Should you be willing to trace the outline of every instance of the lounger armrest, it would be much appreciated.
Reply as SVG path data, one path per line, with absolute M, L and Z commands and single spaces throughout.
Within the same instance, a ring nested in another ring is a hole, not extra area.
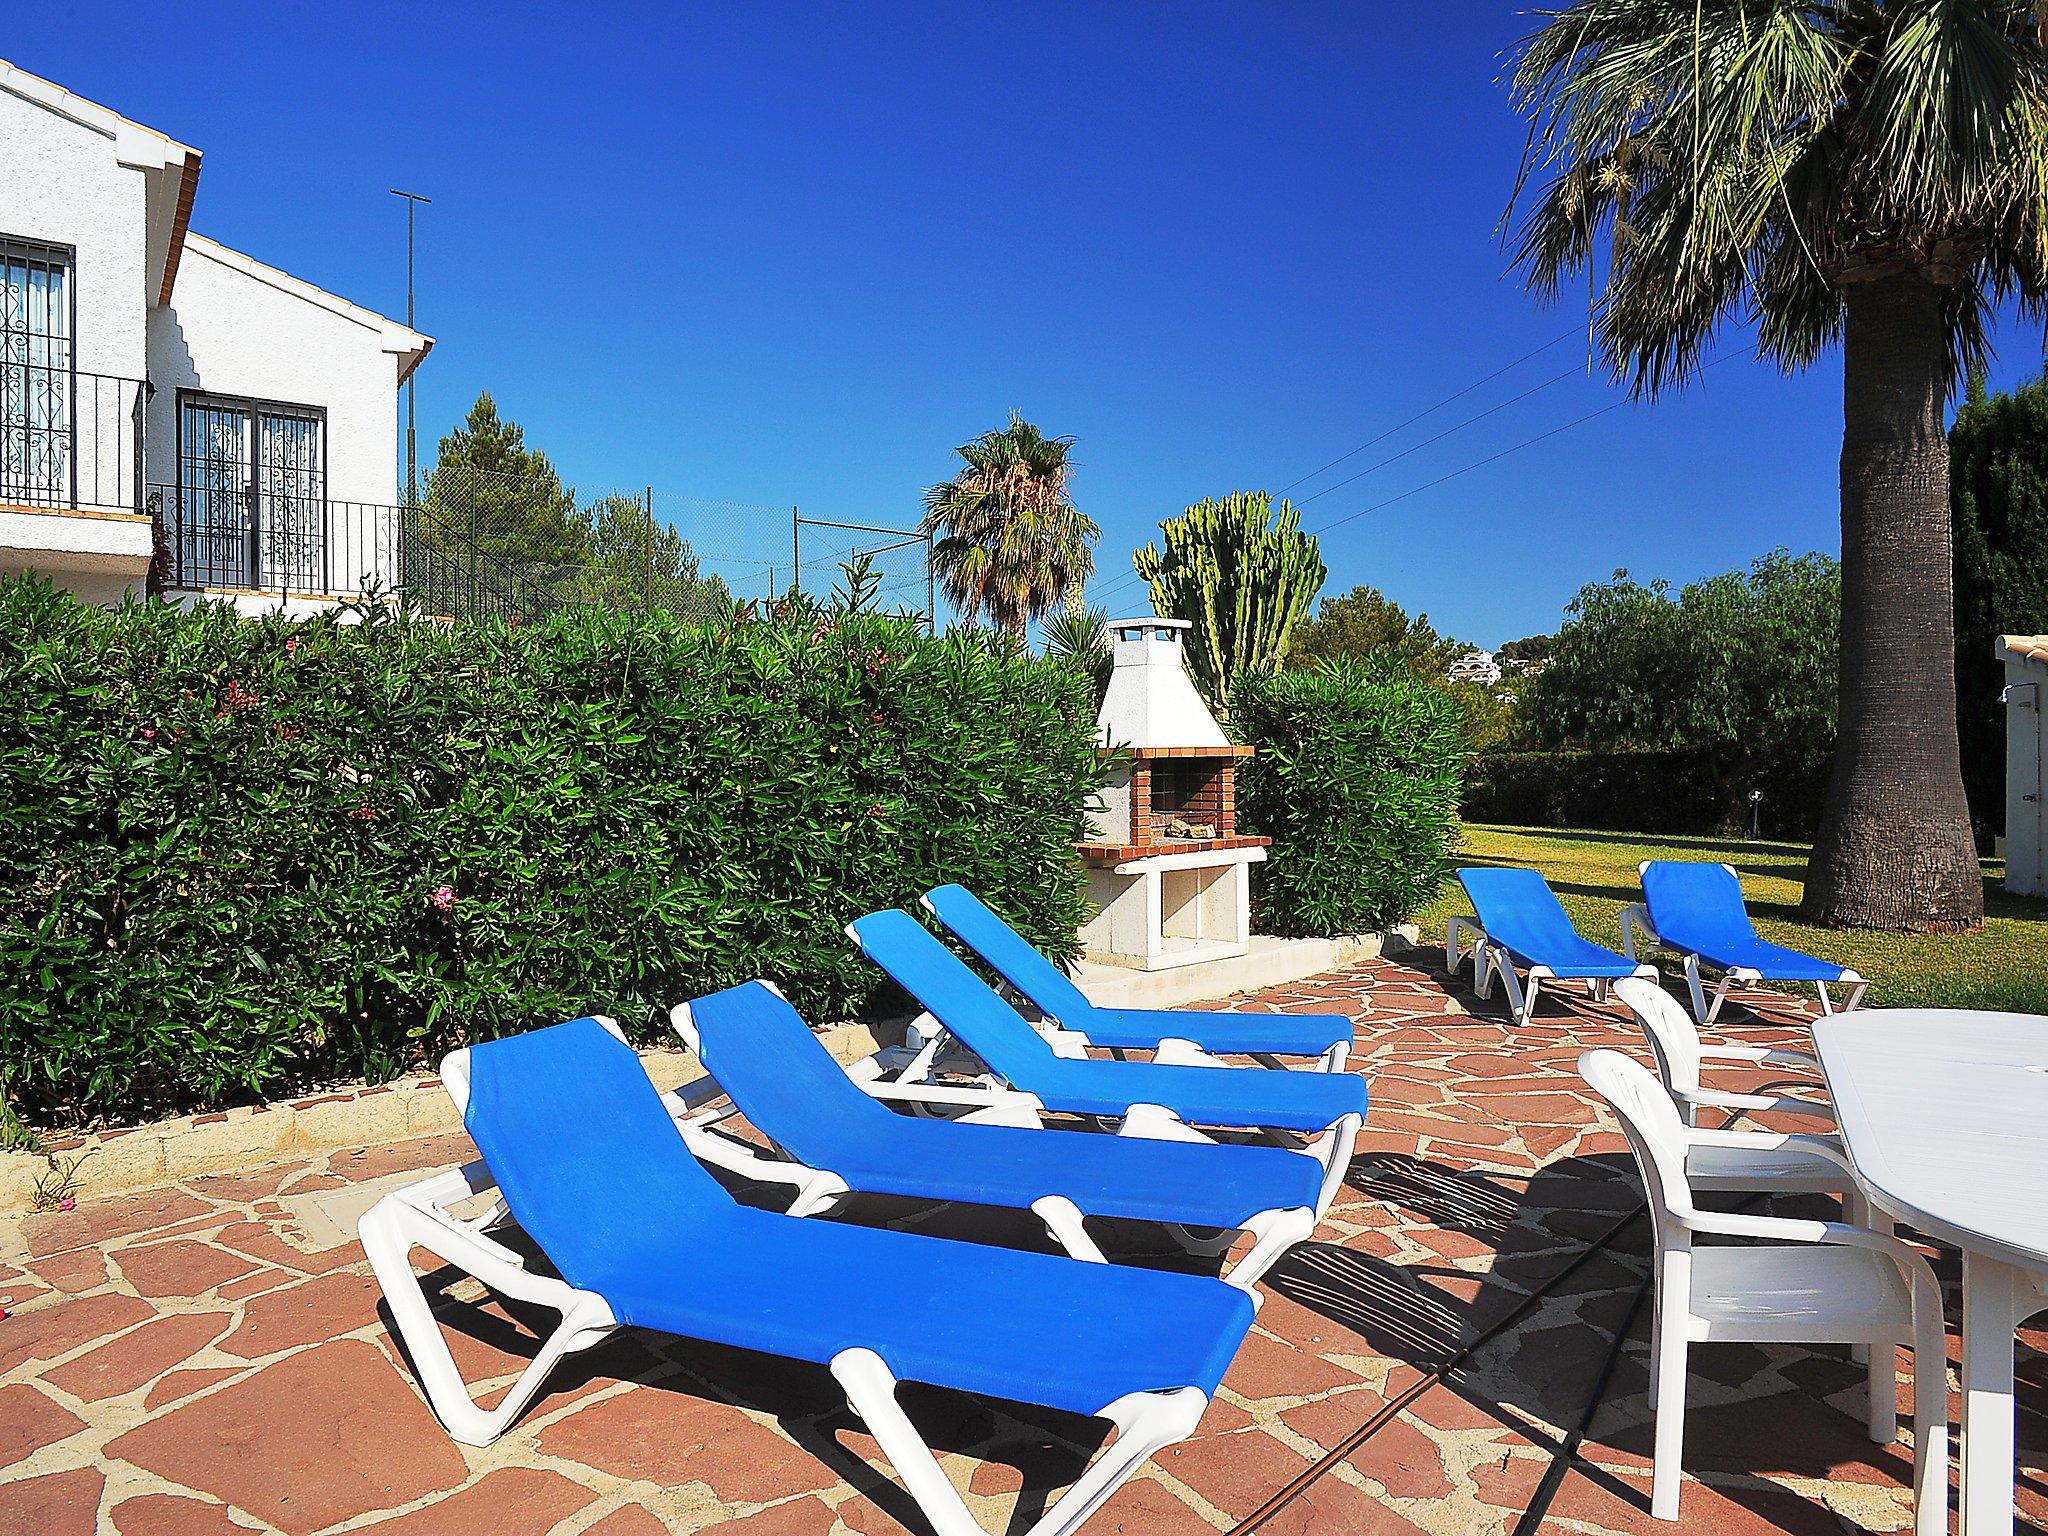
M 689 1124 L 704 1125 L 713 1124 L 736 1115 L 738 1111 L 717 1081 L 707 1075 L 675 1089 L 662 1092 L 660 1098 L 671 1119 L 679 1125 Z
M 1757 1151 L 1802 1150 L 1821 1157 L 1848 1173 L 1852 1170 L 1837 1137 L 1831 1135 L 1687 1129 L 1685 1134 L 1688 1145 L 1723 1147 Z
M 496 1182 L 486 1163 L 480 1159 L 392 1192 L 383 1199 L 410 1209 L 420 1219 L 456 1243 L 472 1245 L 473 1251 L 487 1256 L 490 1261 L 524 1271 L 526 1256 L 496 1241 L 486 1230 L 504 1209 L 501 1197 L 484 1219 L 465 1221 L 449 1208 L 473 1196 L 496 1193 Z
M 1038 1111 L 1043 1109 L 1043 1103 L 1035 1095 L 1007 1088 L 969 1087 L 924 1082 L 906 1083 L 863 1081 L 858 1085 L 871 1096 L 882 1101 L 963 1107 L 990 1108 L 1001 1106 Z
M 958 1123 L 1028 1129 L 1043 1129 L 1042 1107 L 1033 1095 L 1017 1095 L 960 1116 Z
M 1620 926 L 1623 954 L 1631 961 L 1637 961 L 1637 932 L 1639 931 L 1651 947 L 1661 947 L 1662 941 L 1651 922 L 1647 905 L 1643 903 L 1634 903 L 1623 906 L 1620 913 Z
M 1052 1049 L 1056 1056 L 1068 1059 L 1087 1059 L 1088 1052 L 1093 1043 L 1085 1033 L 1043 1023 L 1033 1026 Z
M 1156 1064 L 1165 1065 L 1211 1067 L 1228 1067 L 1230 1063 L 1210 1053 L 1193 1041 L 1176 1037 L 1168 1037 L 1160 1040 L 1152 1057 Z

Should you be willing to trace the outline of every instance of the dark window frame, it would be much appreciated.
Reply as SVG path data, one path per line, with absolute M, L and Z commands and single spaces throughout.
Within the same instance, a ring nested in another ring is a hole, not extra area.
M 185 526 L 188 462 L 196 462 L 201 456 L 188 453 L 185 432 L 187 407 L 235 412 L 247 419 L 250 481 L 244 488 L 243 516 L 248 520 L 249 564 L 241 590 L 270 590 L 263 586 L 254 477 L 259 469 L 260 419 L 266 414 L 304 420 L 317 426 L 320 457 L 318 505 L 321 519 L 318 588 L 322 594 L 332 589 L 327 565 L 332 501 L 329 483 L 329 412 L 326 406 L 181 386 L 175 394 L 176 490 L 181 539 L 192 534 Z M 183 547 L 172 550 L 182 585 L 201 587 L 225 583 L 195 582 L 185 567 Z
M 8 233 L 0 229 L 0 257 L 17 254 L 26 264 L 34 261 L 53 268 L 61 262 L 65 275 L 65 302 L 67 330 L 64 338 L 66 355 L 65 370 L 67 376 L 65 432 L 70 440 L 67 447 L 68 501 L 75 507 L 77 499 L 78 471 L 77 433 L 78 353 L 78 265 L 76 245 Z M 0 489 L 0 501 L 6 501 L 4 489 Z M 33 334 L 24 329 L 24 336 Z

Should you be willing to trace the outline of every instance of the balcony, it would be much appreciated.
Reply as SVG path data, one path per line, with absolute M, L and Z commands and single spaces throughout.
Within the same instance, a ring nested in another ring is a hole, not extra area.
M 152 557 L 153 539 L 143 492 L 144 409 L 149 387 L 141 380 L 87 373 L 35 361 L 0 359 L 0 572 L 33 569 L 97 601 L 115 600 L 126 587 L 142 585 Z
M 329 499 L 318 476 L 250 472 L 215 461 L 183 460 L 179 481 L 149 483 L 146 499 L 162 530 L 165 588 L 174 591 L 238 593 L 329 599 L 401 586 L 406 510 L 393 505 Z
M 145 381 L 28 362 L 0 361 L 0 507 L 16 510 L 142 514 L 144 408 L 150 389 Z

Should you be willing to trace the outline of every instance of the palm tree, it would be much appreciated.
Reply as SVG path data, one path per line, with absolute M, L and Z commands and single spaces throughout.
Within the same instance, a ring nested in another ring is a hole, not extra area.
M 1600 282 L 1591 323 L 1609 367 L 1647 397 L 1694 374 L 1719 325 L 1737 310 L 1754 319 L 1761 354 L 1787 370 L 1805 366 L 1839 341 L 1845 365 L 1841 492 L 1843 579 L 1838 751 L 1806 885 L 1806 914 L 1823 923 L 1901 930 L 1957 929 L 1980 923 L 1984 905 L 1957 750 L 1945 405 L 1960 375 L 1986 353 L 1988 311 L 2003 299 L 2040 311 L 2048 230 L 2048 72 L 2038 8 L 1979 0 L 1580 0 L 1552 12 L 1521 46 L 1511 88 L 1533 125 L 1509 215 L 1522 211 L 1512 256 L 1532 288 L 1549 295 L 1574 273 Z
M 1021 640 L 1027 620 L 1044 615 L 1092 574 L 1096 524 L 1073 505 L 1066 487 L 1072 438 L 1048 438 L 1013 412 L 1008 428 L 987 432 L 956 450 L 966 463 L 954 477 L 927 490 L 922 530 L 932 541 L 932 564 L 947 596 L 970 626 L 985 613 L 991 622 Z

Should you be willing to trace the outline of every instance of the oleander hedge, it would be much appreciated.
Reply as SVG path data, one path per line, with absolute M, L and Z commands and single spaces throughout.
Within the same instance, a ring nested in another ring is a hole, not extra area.
M 104 613 L 27 578 L 0 590 L 0 1068 L 12 1100 L 31 1122 L 170 1112 L 401 1071 L 461 1043 L 592 1010 L 653 1032 L 671 1002 L 758 975 L 776 979 L 815 1020 L 846 1016 L 867 1004 L 879 980 L 840 932 L 847 919 L 951 879 L 980 890 L 1054 953 L 1071 952 L 1084 889 L 1069 849 L 1099 777 L 1086 684 L 1070 671 L 972 634 L 928 638 L 900 619 L 808 613 L 698 628 L 661 616 L 582 611 L 535 622 L 432 623 L 382 608 L 295 624 L 150 603 Z
M 1468 771 L 1463 805 L 1466 819 L 1481 823 L 1687 836 L 1745 835 L 1751 827 L 1750 791 L 1761 790 L 1760 831 L 1766 838 L 1810 841 L 1818 826 L 1829 766 L 1825 756 L 1752 765 L 1751 778 L 1734 777 L 1723 754 L 1709 750 L 1639 751 L 1559 751 L 1486 754 L 1474 759 Z
M 1462 707 L 1446 693 L 1415 678 L 1397 658 L 1327 660 L 1312 669 L 1247 675 L 1232 693 L 1231 724 L 1240 739 L 1258 750 L 1238 771 L 1240 828 L 1274 839 L 1267 863 L 1255 866 L 1253 888 L 1258 930 L 1288 936 L 1323 936 L 1381 929 L 1405 920 L 1433 897 L 1447 877 L 1457 829 L 1460 773 L 1464 760 Z

